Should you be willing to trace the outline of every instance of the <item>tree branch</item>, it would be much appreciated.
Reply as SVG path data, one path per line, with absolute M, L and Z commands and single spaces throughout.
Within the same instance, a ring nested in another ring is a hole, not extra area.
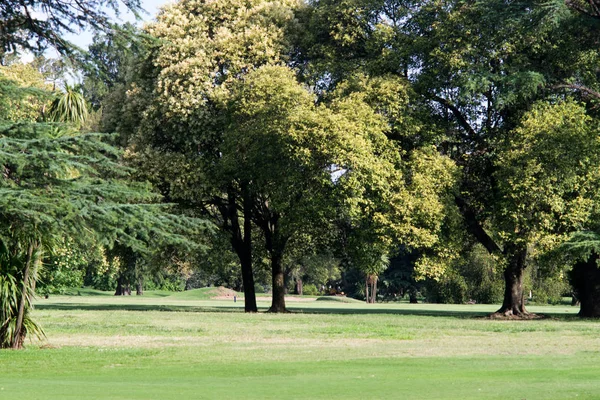
M 600 0 L 588 0 L 589 6 L 594 12 L 590 12 L 586 7 L 582 5 L 580 1 L 574 0 L 565 0 L 565 5 L 572 9 L 588 16 L 596 19 L 600 19 Z
M 472 137 L 478 136 L 475 131 L 464 116 L 459 109 L 448 100 L 439 96 L 435 95 L 431 95 L 430 98 L 435 101 L 439 103 L 451 111 L 452 113 L 457 119 L 459 123 L 468 133 Z
M 581 92 L 585 94 L 589 97 L 600 99 L 600 92 L 598 92 L 594 90 L 582 85 L 572 84 L 558 84 L 560 85 L 556 85 L 552 86 L 552 89 L 569 89 Z
M 456 196 L 455 201 L 465 220 L 469 232 L 477 239 L 479 243 L 483 245 L 490 254 L 497 254 L 502 253 L 502 249 L 498 245 L 489 235 L 484 229 L 476 218 L 475 214 L 462 197 Z

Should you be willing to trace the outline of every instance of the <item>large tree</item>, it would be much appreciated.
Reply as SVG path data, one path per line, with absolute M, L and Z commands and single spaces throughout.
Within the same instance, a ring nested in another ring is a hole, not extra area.
M 183 1 L 166 8 L 146 31 L 160 40 L 148 54 L 146 76 L 152 77 L 133 89 L 130 99 L 146 105 L 142 109 L 145 117 L 138 129 L 137 157 L 150 173 L 150 178 L 157 182 L 169 199 L 209 214 L 229 237 L 233 248 L 240 259 L 247 312 L 257 312 L 252 265 L 252 216 L 254 211 L 249 181 L 221 173 L 217 166 L 221 162 L 224 119 L 218 106 L 226 100 L 232 84 L 249 72 L 263 65 L 285 61 L 291 50 L 289 36 L 295 27 L 294 10 L 300 3 L 293 0 L 280 2 L 228 0 L 220 2 Z
M 591 70 L 596 60 L 596 51 L 576 46 L 578 34 L 571 15 L 558 17 L 564 10 L 550 7 L 547 2 L 527 1 L 506 2 L 502 1 L 371 1 L 349 0 L 339 3 L 325 0 L 316 2 L 312 20 L 322 44 L 308 54 L 318 59 L 315 65 L 339 71 L 328 66 L 340 59 L 343 73 L 349 68 L 360 68 L 372 75 L 391 74 L 407 77 L 421 100 L 414 103 L 420 109 L 415 115 L 433 135 L 425 136 L 434 143 L 440 152 L 451 157 L 462 170 L 461 186 L 455 200 L 468 230 L 490 253 L 502 260 L 506 285 L 504 300 L 499 312 L 508 315 L 526 315 L 523 299 L 522 279 L 531 251 L 562 231 L 577 229 L 579 224 L 567 215 L 552 215 L 552 204 L 560 197 L 563 203 L 580 194 L 559 186 L 552 194 L 539 188 L 535 206 L 545 217 L 528 210 L 533 204 L 520 197 L 514 177 L 523 178 L 519 185 L 536 184 L 526 176 L 533 171 L 514 172 L 509 181 L 505 161 L 512 144 L 520 143 L 531 120 L 529 113 L 538 100 L 555 102 L 567 93 L 582 94 L 582 82 L 596 82 Z M 560 174 L 549 161 L 541 161 L 536 163 L 544 175 L 560 179 Z M 539 223 L 544 218 L 573 221 L 572 226 Z M 352 22 L 343 26 L 333 25 L 332 15 L 344 15 Z M 568 121 L 549 125 L 567 130 Z M 529 153 L 530 161 L 536 160 L 537 154 Z M 562 213 L 578 212 L 566 207 Z M 581 172 L 576 167 L 567 173 Z M 518 219 L 508 209 L 520 214 Z M 529 167 L 523 162 L 521 168 Z
M 284 67 L 275 66 L 260 68 L 248 74 L 244 80 L 233 86 L 232 97 L 221 113 L 227 116 L 218 166 L 220 173 L 248 183 L 252 208 L 251 219 L 262 231 L 271 265 L 273 294 L 272 312 L 285 312 L 285 280 L 283 262 L 287 242 L 301 234 L 328 235 L 327 229 L 335 229 L 333 222 L 341 215 L 347 216 L 350 224 L 360 225 L 369 230 L 373 246 L 387 252 L 391 243 L 399 238 L 415 243 L 435 241 L 442 207 L 439 197 L 448 181 L 434 179 L 420 181 L 415 174 L 411 175 L 394 144 L 385 136 L 389 125 L 365 101 L 364 93 L 355 92 L 331 101 L 329 105 L 315 106 L 315 97 L 298 83 L 292 71 Z M 415 201 L 416 192 L 431 194 L 427 201 Z

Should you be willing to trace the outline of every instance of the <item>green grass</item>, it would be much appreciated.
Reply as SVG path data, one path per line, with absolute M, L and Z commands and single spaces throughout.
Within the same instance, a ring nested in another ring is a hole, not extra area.
M 38 300 L 35 316 L 46 329 L 47 342 L 32 342 L 24 352 L 0 351 L 0 399 L 330 399 L 424 399 L 447 398 L 474 399 L 533 399 L 600 398 L 600 322 L 576 319 L 576 309 L 566 306 L 531 307 L 532 311 L 548 314 L 550 318 L 531 321 L 500 321 L 481 318 L 496 308 L 488 305 L 365 304 L 322 301 L 289 303 L 294 314 L 243 314 L 243 302 L 204 300 L 200 291 L 187 298 L 177 297 L 54 296 L 47 300 Z M 262 300 L 259 304 L 263 311 L 270 305 Z

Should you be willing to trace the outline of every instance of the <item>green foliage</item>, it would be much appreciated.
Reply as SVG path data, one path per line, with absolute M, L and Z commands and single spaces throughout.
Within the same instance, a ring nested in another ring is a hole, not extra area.
M 574 102 L 568 101 L 553 105 L 539 104 L 525 116 L 522 123 L 500 146 L 502 152 L 498 159 L 496 176 L 499 188 L 505 195 L 497 204 L 498 210 L 498 225 L 502 230 L 502 236 L 508 239 L 512 235 L 521 235 L 525 232 L 540 236 L 540 240 L 551 240 L 547 235 L 556 232 L 562 232 L 582 229 L 593 215 L 597 198 L 597 188 L 600 183 L 598 168 L 600 164 L 600 144 L 598 140 L 597 128 L 582 106 Z
M 453 271 L 450 271 L 438 280 L 431 280 L 426 283 L 426 301 L 434 303 L 439 303 L 462 304 L 469 300 L 468 297 L 468 287 L 465 278 Z
M 467 300 L 472 300 L 478 303 L 491 304 L 501 303 L 504 289 L 501 265 L 480 245 L 475 245 L 463 259 L 455 267 L 457 271 L 464 279 L 467 286 Z
M 2 318 L 3 328 L 0 332 L 0 340 L 3 346 L 16 341 L 21 344 L 27 332 L 40 332 L 28 317 L 41 259 L 37 252 L 47 248 L 51 254 L 59 241 L 69 238 L 77 246 L 103 245 L 111 247 L 116 240 L 140 252 L 148 252 L 148 244 L 173 243 L 190 247 L 196 246 L 186 235 L 202 228 L 198 220 L 169 213 L 166 206 L 156 204 L 159 199 L 148 184 L 131 181 L 131 169 L 123 166 L 120 152 L 110 144 L 108 135 L 82 134 L 67 125 L 40 123 L 26 115 L 17 115 L 0 120 L 0 163 L 3 173 L 0 183 L 0 242 L 6 254 L 0 265 L 4 282 L 3 290 L 19 290 L 15 293 L 3 293 L 2 296 L 17 299 L 18 303 L 7 303 Z M 0 103 L 10 102 L 20 97 L 13 95 L 29 88 L 0 91 Z M 31 263 L 25 261 L 27 251 L 35 242 L 36 256 Z M 23 330 L 14 321 L 24 320 Z M 3 79 L 0 87 L 7 87 Z M 30 263 L 36 268 L 27 268 Z M 27 290 L 26 297 L 20 295 Z
M 317 288 L 315 284 L 310 283 L 308 284 L 303 285 L 303 294 L 306 295 L 311 296 L 315 296 L 319 294 L 319 290 Z
M 15 63 L 8 66 L 0 66 L 0 121 L 7 121 L 18 122 L 27 121 L 34 122 L 41 119 L 43 110 L 49 103 L 51 96 L 46 90 L 50 88 L 44 83 L 44 77 L 30 64 Z

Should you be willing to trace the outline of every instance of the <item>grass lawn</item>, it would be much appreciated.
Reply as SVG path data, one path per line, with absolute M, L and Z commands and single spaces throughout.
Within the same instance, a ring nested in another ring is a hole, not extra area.
M 47 300 L 38 300 L 35 316 L 49 335 L 45 342 L 31 342 L 25 351 L 0 351 L 0 399 L 387 399 L 424 399 L 447 398 L 474 399 L 579 399 L 600 398 L 600 321 L 581 321 L 574 316 L 577 310 L 568 306 L 530 307 L 531 311 L 548 314 L 551 318 L 531 321 L 500 321 L 481 318 L 498 307 L 483 305 L 435 305 L 385 304 L 369 305 L 329 301 L 293 302 L 288 304 L 295 313 L 283 315 L 243 314 L 243 302 L 207 300 L 205 293 L 170 295 L 166 293 L 149 293 L 147 297 L 117 297 L 88 292 L 73 296 L 54 296 Z M 262 301 L 258 305 L 265 310 L 269 303 Z

